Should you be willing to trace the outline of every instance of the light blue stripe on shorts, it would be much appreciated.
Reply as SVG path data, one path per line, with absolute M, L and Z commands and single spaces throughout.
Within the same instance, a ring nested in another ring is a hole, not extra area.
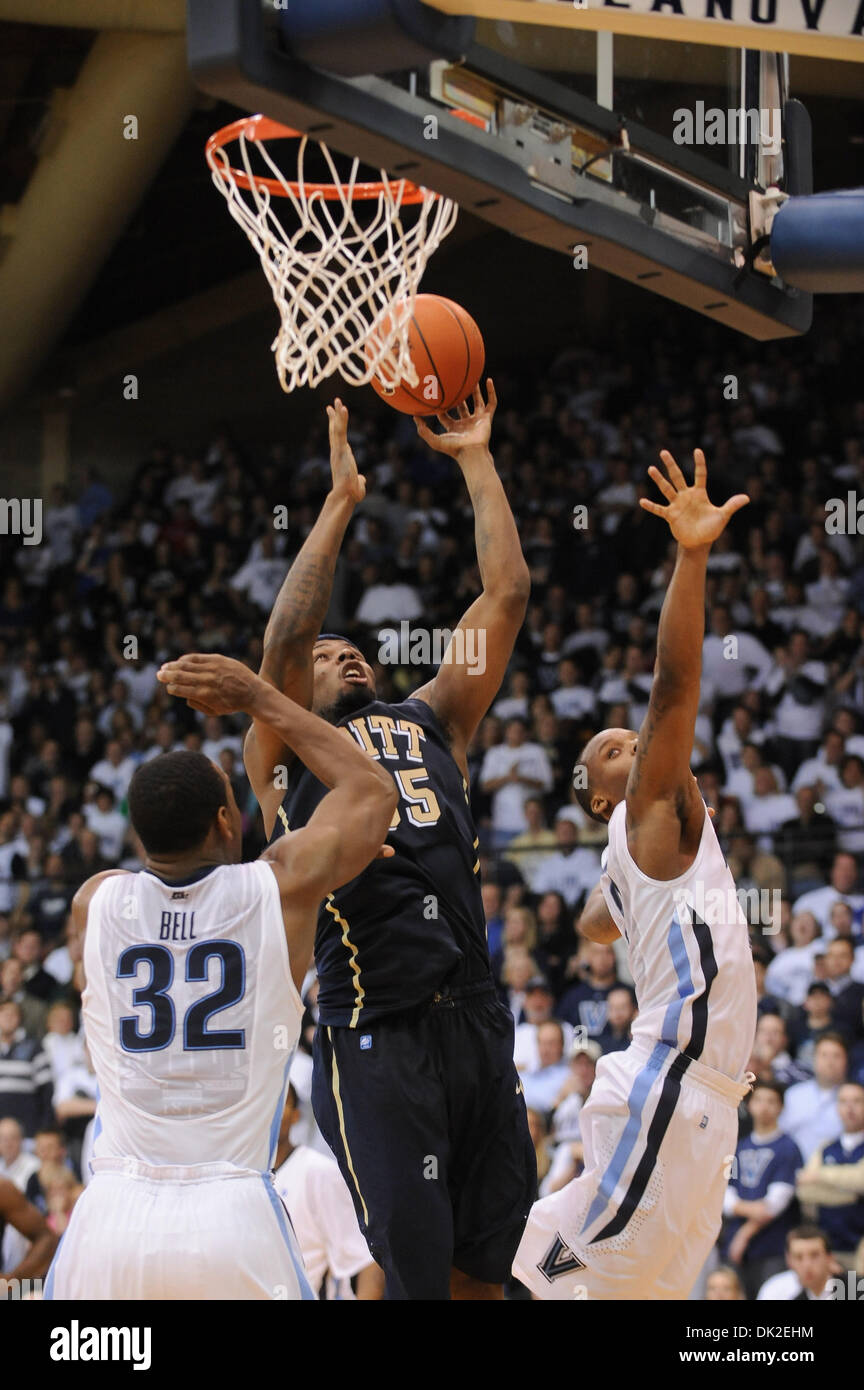
M 308 1300 L 317 1301 L 298 1255 L 296 1240 L 290 1227 L 285 1209 L 278 1196 L 269 1175 L 261 1175 L 268 1194 L 269 1199 L 276 1213 L 283 1236 L 289 1249 L 300 1289 L 302 1300 Z

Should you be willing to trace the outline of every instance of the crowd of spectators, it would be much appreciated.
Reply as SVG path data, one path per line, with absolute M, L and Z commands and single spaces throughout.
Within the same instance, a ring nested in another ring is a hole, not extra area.
M 607 724 L 638 728 L 650 696 L 658 616 L 675 557 L 667 529 L 637 505 L 652 490 L 645 468 L 665 446 L 686 465 L 694 446 L 706 449 L 713 497 L 746 490 L 751 504 L 735 516 L 710 556 L 701 702 L 692 760 L 750 923 L 760 1013 L 751 1066 L 759 1082 L 744 1107 L 711 1297 L 752 1296 L 785 1266 L 789 1236 L 824 1245 L 828 1269 L 851 1268 L 864 1233 L 864 552 L 852 518 L 845 534 L 826 527 L 826 503 L 864 488 L 864 405 L 859 368 L 864 332 L 856 307 L 833 306 L 803 343 L 742 347 L 689 317 L 683 339 L 676 320 L 652 339 L 573 348 L 551 361 L 499 375 L 493 446 L 532 575 L 532 601 L 504 684 L 469 753 L 472 805 L 480 836 L 483 890 L 494 975 L 516 1022 L 516 1062 L 523 1079 L 543 1192 L 554 1191 L 581 1170 L 579 1115 L 601 1055 L 627 1046 L 636 1003 L 623 949 L 589 943 L 577 933 L 580 908 L 599 875 L 605 828 L 586 819 L 571 792 L 571 769 L 586 738 Z M 250 450 L 222 425 L 195 451 L 157 443 L 124 486 L 90 471 L 46 502 L 41 546 L 5 547 L 0 562 L 0 1171 L 29 1192 L 60 1232 L 87 1172 L 87 1151 L 97 1092 L 80 1030 L 74 942 L 66 938 L 71 895 L 88 875 L 110 866 L 141 867 L 140 848 L 128 823 L 126 789 L 139 762 L 175 748 L 201 749 L 227 771 L 243 813 L 246 858 L 261 852 L 263 827 L 242 766 L 243 719 L 203 717 L 171 698 L 154 678 L 160 663 L 185 651 L 220 651 L 257 666 L 267 615 L 288 567 L 314 520 L 330 479 L 325 417 L 300 440 Z M 369 489 L 342 548 L 327 627 L 354 635 L 375 667 L 381 699 L 404 698 L 432 672 L 377 659 L 380 628 L 401 623 L 450 630 L 479 590 L 470 504 L 455 464 L 420 444 L 411 421 L 371 405 L 352 409 L 350 438 Z

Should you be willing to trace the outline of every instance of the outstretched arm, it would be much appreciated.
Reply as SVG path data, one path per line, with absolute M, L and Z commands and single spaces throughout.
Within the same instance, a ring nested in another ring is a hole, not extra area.
M 641 507 L 666 520 L 678 544 L 676 565 L 662 608 L 658 632 L 655 674 L 647 715 L 640 731 L 635 758 L 626 787 L 628 845 L 636 863 L 648 876 L 664 879 L 674 877 L 691 863 L 704 823 L 705 807 L 689 765 L 700 695 L 707 561 L 711 546 L 733 515 L 750 500 L 743 493 L 716 507 L 707 499 L 707 469 L 703 451 L 695 450 L 695 482 L 689 486 L 670 452 L 661 453 L 668 477 L 653 465 L 648 472 L 670 504 L 665 508 L 643 497 Z
M 359 748 L 347 730 L 335 728 L 282 694 L 239 662 L 220 656 L 188 655 L 162 666 L 157 676 L 170 693 L 211 714 L 245 712 L 274 732 L 330 791 L 319 804 L 305 827 L 281 838 L 261 856 L 270 863 L 279 886 L 294 981 L 299 990 L 313 949 L 318 905 L 325 896 L 360 873 L 377 855 L 392 857 L 392 847 L 382 847 L 398 801 L 395 783 L 388 772 Z
M 476 552 L 484 591 L 469 607 L 454 632 L 446 657 L 434 679 L 415 693 L 430 705 L 451 733 L 453 754 L 465 775 L 467 747 L 500 688 L 527 606 L 531 581 L 514 519 L 489 448 L 492 420 L 497 405 L 494 384 L 487 380 L 488 403 L 484 403 L 479 386 L 474 393 L 473 411 L 466 403 L 458 408 L 457 416 L 443 414 L 438 416 L 445 433 L 436 435 L 422 420 L 416 420 L 418 432 L 429 446 L 454 458 L 463 473 L 474 511 Z
M 345 532 L 358 502 L 365 496 L 365 479 L 359 474 L 347 437 L 348 411 L 338 398 L 328 409 L 332 486 L 315 524 L 294 561 L 276 599 L 264 636 L 264 650 L 259 675 L 277 690 L 308 709 L 312 699 L 313 672 L 312 649 L 329 607 L 337 559 Z M 275 769 L 290 762 L 294 754 L 272 728 L 255 719 L 245 739 L 244 766 L 262 811 L 267 832 L 271 833 L 282 794 L 274 785 Z

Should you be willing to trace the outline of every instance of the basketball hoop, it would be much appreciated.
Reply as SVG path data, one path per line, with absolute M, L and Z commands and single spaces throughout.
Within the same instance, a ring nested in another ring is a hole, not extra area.
M 408 334 L 414 302 L 428 259 L 455 225 L 459 205 L 432 191 L 382 173 L 378 182 L 358 182 L 359 160 L 354 158 L 348 180 L 340 176 L 328 146 L 316 142 L 333 181 L 322 183 L 307 182 L 304 173 L 309 136 L 259 115 L 235 121 L 210 136 L 205 153 L 215 184 L 258 253 L 280 314 L 281 325 L 273 346 L 280 385 L 287 393 L 301 386 L 314 387 L 337 371 L 351 385 L 363 385 L 376 376 L 389 391 L 404 381 L 415 387 L 418 379 L 408 351 Z M 265 142 L 277 139 L 299 140 L 296 180 L 287 179 L 275 162 Z M 286 211 L 297 224 L 290 232 L 276 212 L 275 198 L 287 199 Z M 252 171 L 251 149 L 257 150 L 270 174 Z M 224 147 L 237 142 L 240 168 L 233 166 Z

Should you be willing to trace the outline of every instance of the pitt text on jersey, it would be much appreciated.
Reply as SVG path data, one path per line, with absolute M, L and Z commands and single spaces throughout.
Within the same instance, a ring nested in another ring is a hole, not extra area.
M 425 786 L 430 778 L 424 765 L 421 745 L 426 739 L 426 733 L 420 725 L 407 719 L 396 719 L 386 714 L 376 713 L 352 719 L 342 727 L 347 736 L 351 737 L 374 759 L 392 762 L 400 760 L 400 750 L 396 743 L 397 738 L 404 738 L 403 753 L 407 761 L 418 765 L 416 772 L 405 769 L 393 769 L 409 821 L 413 825 L 420 827 L 437 822 L 440 816 L 440 807 L 436 794 Z M 397 807 L 389 829 L 395 829 L 400 823 L 400 811 Z

